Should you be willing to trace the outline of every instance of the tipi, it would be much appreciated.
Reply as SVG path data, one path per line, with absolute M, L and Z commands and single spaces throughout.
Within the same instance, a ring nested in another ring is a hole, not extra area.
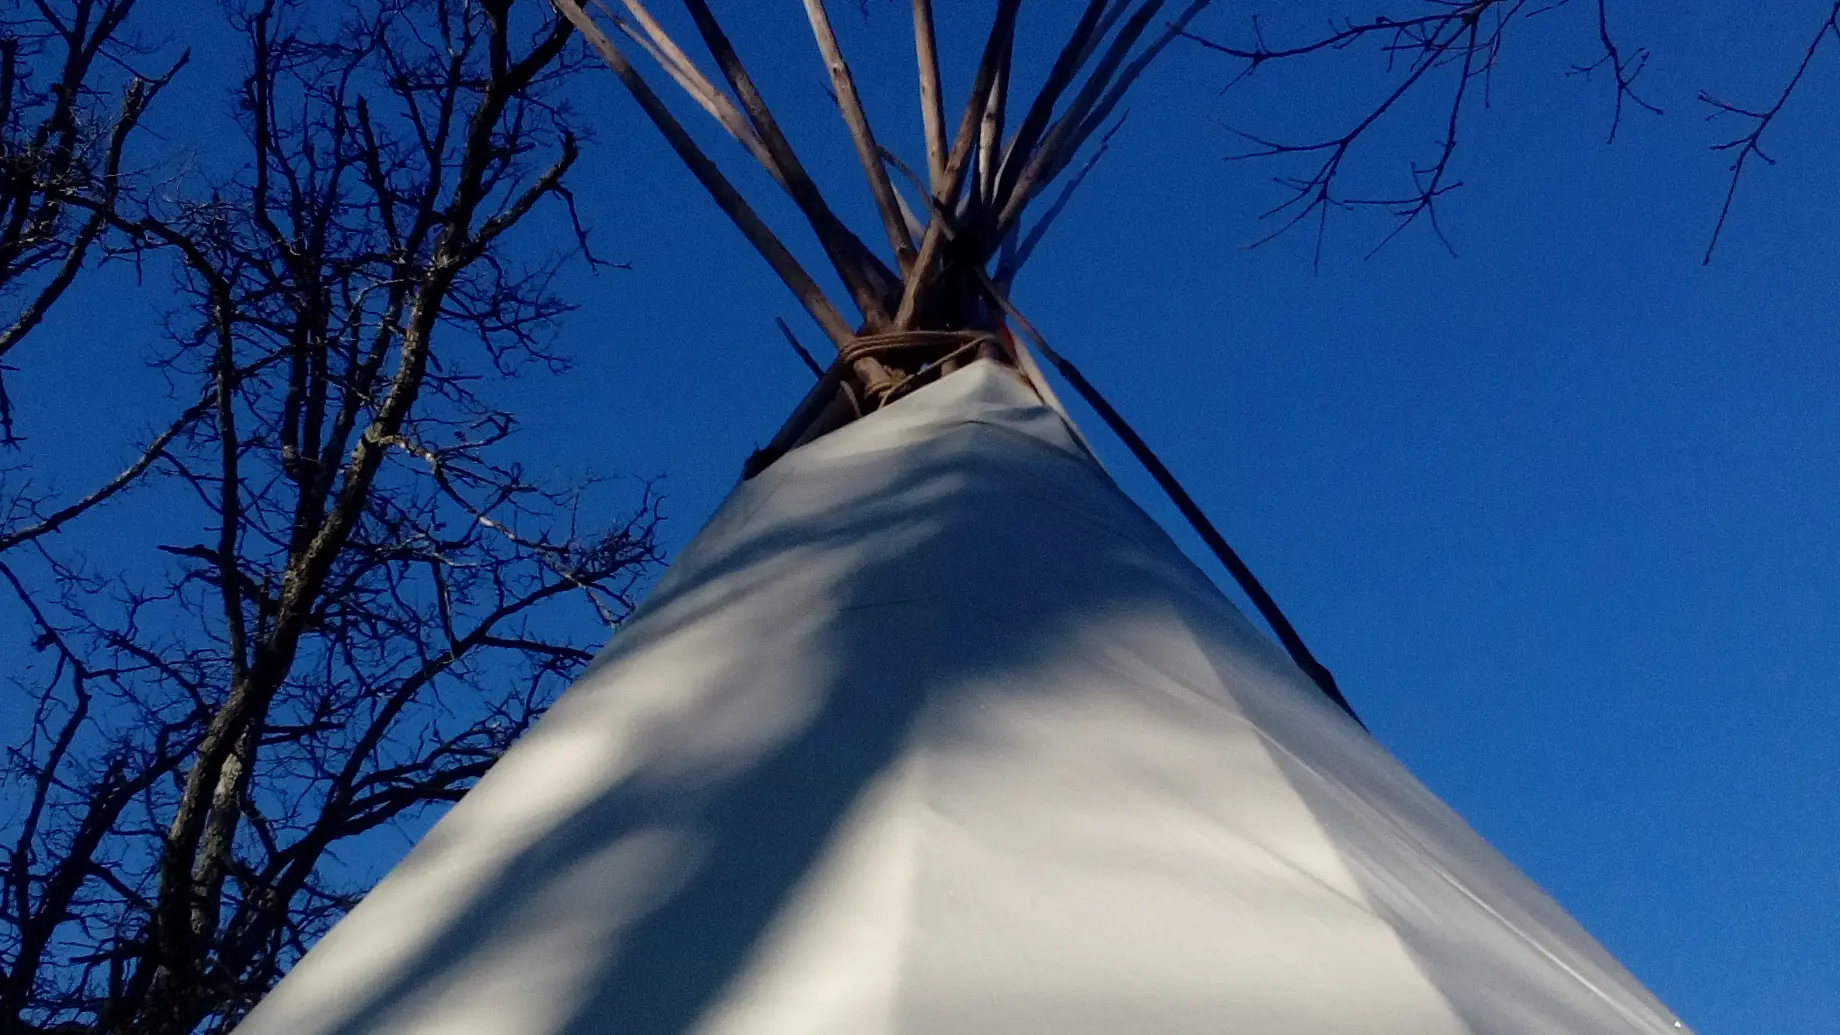
M 1323 669 L 1211 528 L 1202 528 L 1288 648 L 1267 641 L 1112 482 L 1011 330 L 1032 334 L 1005 294 L 1040 229 L 1020 233 L 1021 215 L 1103 125 L 1133 79 L 1206 0 L 1157 23 L 1161 0 L 1089 0 L 1040 93 L 1007 137 L 1008 58 L 1019 0 L 1002 0 L 957 133 L 946 134 L 928 0 L 914 2 L 929 161 L 920 218 L 895 186 L 819 0 L 804 3 L 894 248 L 890 267 L 844 227 L 812 185 L 705 3 L 685 1 L 728 86 L 709 80 L 637 0 L 593 19 L 571 0 L 556 0 L 836 344 L 839 357 L 625 629 L 563 698 L 241 1025 L 246 1035 L 1673 1035 L 1682 1024 L 1556 905 L 1427 791 L 1361 727 Z M 601 24 L 626 34 L 765 165 L 805 212 L 864 319 L 850 325 L 627 62 Z M 1054 360 L 1144 460 L 1155 461 L 1071 367 Z

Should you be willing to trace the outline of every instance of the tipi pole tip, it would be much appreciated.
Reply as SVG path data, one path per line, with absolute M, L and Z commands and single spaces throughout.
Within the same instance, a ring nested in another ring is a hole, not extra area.
M 1028 202 L 1046 186 L 1055 169 L 1065 165 L 1064 152 L 1086 118 L 1100 100 L 1106 87 L 1165 0 L 1147 0 L 1123 25 L 1064 113 L 1053 123 L 1036 152 L 1027 159 L 1009 195 L 1004 198 L 996 224 L 999 229 L 1013 225 Z
M 1013 34 L 1002 52 L 1002 57 L 983 109 L 978 146 L 978 174 L 976 178 L 974 196 L 984 208 L 990 207 L 993 199 L 999 168 L 1014 44 Z
M 787 190 L 813 230 L 864 318 L 873 323 L 887 320 L 887 302 L 899 280 L 834 213 L 798 157 L 706 0 L 683 0 L 699 32 L 781 173 Z
M 904 274 L 911 266 L 915 255 L 914 246 L 885 168 L 852 74 L 822 0 L 805 0 L 805 7 L 812 30 L 833 84 L 835 100 L 843 116 L 869 181 L 870 187 L 897 259 L 897 264 Z
M 571 22 L 609 66 L 670 145 L 720 207 L 755 247 L 826 333 L 840 347 L 852 338 L 854 331 L 796 259 L 695 142 L 625 56 L 575 0 L 552 0 L 557 9 Z
M 971 152 L 981 124 L 984 107 L 1004 53 L 1012 41 L 1020 0 L 999 0 L 998 8 L 947 164 L 944 190 L 936 193 L 938 207 L 924 237 L 911 274 L 907 278 L 894 322 L 898 329 L 912 329 L 925 291 L 937 273 L 939 252 L 945 241 L 946 224 L 943 215 L 950 210 L 963 185 Z
M 648 55 L 708 112 L 784 187 L 784 178 L 766 150 L 758 135 L 732 100 L 704 74 L 639 0 L 621 0 L 643 33 L 643 37 L 626 21 L 609 10 L 604 0 L 595 0 L 596 6 L 609 16 L 622 31 L 647 51 Z
M 1166 26 L 1164 32 L 1136 56 L 1105 92 L 1103 96 L 1077 128 L 1068 146 L 1057 159 L 1057 163 L 1050 171 L 1050 176 L 1057 175 L 1069 164 L 1096 128 L 1103 124 L 1140 76 L 1172 41 L 1185 35 L 1188 24 L 1213 0 L 1191 0 L 1188 6 Z
M 1050 70 L 1048 76 L 1003 155 L 994 195 L 998 199 L 1006 198 L 1011 192 L 1024 163 L 1034 149 L 1042 131 L 1047 126 L 1059 97 L 1072 82 L 1096 42 L 1109 0 L 1088 0 L 1088 5 Z
M 936 196 L 943 191 L 948 150 L 945 135 L 943 101 L 935 27 L 931 0 L 913 0 L 913 10 L 920 99 L 928 162 L 930 189 Z

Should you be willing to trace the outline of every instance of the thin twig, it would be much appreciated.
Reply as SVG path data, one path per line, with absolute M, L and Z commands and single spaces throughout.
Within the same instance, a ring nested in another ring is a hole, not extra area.
M 1664 114 L 1663 110 L 1635 92 L 1633 83 L 1646 66 L 1649 54 L 1646 48 L 1636 48 L 1628 58 L 1624 57 L 1609 29 L 1607 0 L 1597 0 L 1597 17 L 1599 38 L 1603 53 L 1596 61 L 1588 65 L 1575 65 L 1568 74 L 1588 77 L 1600 67 L 1608 66 L 1615 82 L 1613 115 L 1606 143 L 1614 143 L 1622 119 L 1625 99 L 1656 115 Z
M 74 237 L 58 270 L 30 303 L 23 308 L 12 324 L 0 332 L 0 357 L 4 355 L 39 323 L 72 282 L 83 263 L 90 247 L 102 232 L 114 207 L 120 184 L 119 170 L 126 141 L 153 98 L 174 74 L 170 71 L 166 76 L 150 81 L 136 77 L 129 85 L 109 138 L 101 171 L 101 196 L 96 207 Z
M 150 442 L 135 461 L 109 481 L 82 498 L 44 517 L 31 525 L 12 530 L 0 531 L 0 552 L 55 531 L 68 522 L 109 499 L 136 481 L 160 457 L 175 438 L 185 433 L 213 408 L 217 398 L 214 390 L 187 409 Z
M 1230 130 L 1257 145 L 1259 149 L 1229 157 L 1235 160 L 1289 154 L 1319 153 L 1327 155 L 1311 174 L 1278 180 L 1292 194 L 1260 215 L 1263 219 L 1291 213 L 1281 224 L 1249 245 L 1258 248 L 1284 235 L 1314 213 L 1318 216 L 1313 265 L 1319 268 L 1328 210 L 1332 206 L 1349 208 L 1363 203 L 1406 210 L 1428 196 L 1431 201 L 1459 184 L 1442 184 L 1441 169 L 1447 165 L 1455 147 L 1455 132 L 1446 132 L 1435 164 L 1433 189 L 1406 199 L 1383 199 L 1361 202 L 1337 198 L 1331 194 L 1353 145 L 1399 103 L 1428 73 L 1444 64 L 1460 40 L 1467 37 L 1471 41 L 1465 53 L 1476 46 L 1476 20 L 1448 14 L 1416 21 L 1410 30 L 1402 30 L 1413 58 L 1400 82 L 1347 132 L 1336 138 L 1298 145 L 1278 143 L 1238 130 Z M 1466 56 L 1450 113 L 1453 120 L 1460 114 L 1464 88 L 1473 66 Z M 1262 53 L 1300 54 L 1319 49 L 1316 43 L 1283 51 L 1258 51 Z M 1366 33 L 1346 30 L 1335 37 L 1352 40 Z M 1485 5 L 1479 0 L 1473 10 L 1478 16 Z M 1498 37 L 1501 29 L 1491 30 Z
M 1794 93 L 1810 67 L 1818 50 L 1830 31 L 1840 40 L 1840 0 L 1835 0 L 1806 49 L 1799 65 L 1771 106 L 1762 110 L 1749 109 L 1718 100 L 1703 90 L 1698 98 L 1715 109 L 1711 116 L 1730 114 L 1754 120 L 1749 133 L 1712 148 L 1721 151 L 1735 151 L 1737 156 L 1730 165 L 1731 177 L 1702 262 L 1709 265 L 1727 220 L 1747 162 L 1753 154 L 1768 164 L 1775 164 L 1773 159 L 1760 148 L 1761 139 Z
M 949 211 L 963 184 L 970 154 L 982 116 L 982 109 L 1002 55 L 1009 46 L 1013 36 L 1020 0 L 999 0 L 998 8 L 947 166 L 945 189 L 936 193 L 931 203 L 938 208 L 928 226 L 912 271 L 906 281 L 895 320 L 895 328 L 911 329 L 925 291 L 937 274 L 938 254 L 945 241 L 946 222 L 941 217 L 944 211 Z
M 994 197 L 1003 198 L 1013 189 L 1015 178 L 1020 175 L 1023 163 L 1032 153 L 1043 129 L 1047 126 L 1059 97 L 1073 81 L 1088 54 L 1095 48 L 1101 20 L 1106 12 L 1108 0 L 1088 0 L 1088 5 L 1050 70 L 1049 74 L 1004 153 Z

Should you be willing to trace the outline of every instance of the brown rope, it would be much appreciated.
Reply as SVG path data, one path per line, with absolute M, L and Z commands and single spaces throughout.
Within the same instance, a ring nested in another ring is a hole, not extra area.
M 885 405 L 917 384 L 920 379 L 974 353 L 985 343 L 994 343 L 995 339 L 989 335 L 967 342 L 940 359 L 928 363 L 916 371 L 892 382 L 886 382 L 874 393 L 879 405 Z
M 912 373 L 863 386 L 863 409 L 880 408 L 916 386 L 920 379 L 937 371 L 947 364 L 976 352 L 987 344 L 1003 352 L 1003 343 L 994 333 L 982 330 L 926 330 L 916 329 L 859 335 L 843 343 L 839 348 L 840 359 L 846 366 L 861 359 L 914 350 L 951 350 L 942 357 L 928 362 Z
M 855 336 L 842 342 L 839 359 L 823 375 L 768 444 L 751 455 L 743 466 L 743 479 L 752 478 L 794 448 L 874 410 L 912 390 L 934 375 L 949 372 L 957 361 L 979 355 L 1008 360 L 1010 350 L 995 332 L 963 330 L 955 331 L 915 330 Z M 899 373 L 868 385 L 852 373 L 852 360 L 907 350 L 929 350 L 934 357 L 910 373 Z
M 921 330 L 915 329 L 860 335 L 843 343 L 839 349 L 840 357 L 845 363 L 889 353 L 919 348 L 933 349 L 957 347 L 986 340 L 997 341 L 996 336 L 989 331 L 975 330 Z

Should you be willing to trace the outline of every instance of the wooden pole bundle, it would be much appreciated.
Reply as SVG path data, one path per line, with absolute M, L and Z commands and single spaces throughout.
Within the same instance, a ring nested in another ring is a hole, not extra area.
M 707 77 L 639 0 L 621 0 L 635 26 L 594 0 L 604 14 L 759 163 L 796 203 L 862 317 L 854 328 L 667 108 L 578 0 L 551 0 L 602 57 L 709 193 L 782 279 L 838 349 L 839 360 L 821 369 L 782 322 L 781 329 L 820 379 L 768 445 L 749 459 L 744 472 L 749 477 L 795 447 L 898 395 L 904 387 L 955 369 L 966 351 L 1011 318 L 1144 465 L 1243 589 L 1296 663 L 1337 706 L 1355 715 L 1327 668 L 1316 659 L 1271 596 L 1150 448 L 1084 376 L 1042 338 L 1007 298 L 1008 286 L 1123 120 L 1102 132 L 1099 145 L 1025 235 L 1020 226 L 1027 207 L 1064 173 L 1151 63 L 1211 1 L 1192 0 L 1143 44 L 1166 0 L 1088 0 L 1049 72 L 1006 141 L 1004 135 L 1012 87 L 1010 72 L 1021 0 L 999 0 L 956 133 L 948 142 L 932 0 L 913 0 L 913 22 L 926 161 L 923 179 L 879 143 L 823 0 L 802 0 L 810 27 L 892 250 L 893 265 L 884 262 L 836 216 L 809 175 L 706 0 L 682 0 L 731 94 Z M 925 213 L 910 212 L 888 174 L 892 164 L 925 195 Z
M 650 88 L 581 0 L 552 0 L 580 30 L 723 209 L 839 347 L 856 333 L 895 330 L 954 329 L 992 316 L 974 277 L 1001 252 L 1001 281 L 1011 281 L 1090 164 L 1068 179 L 1068 187 L 1026 236 L 1019 223 L 1030 202 L 1071 165 L 1086 142 L 1108 118 L 1137 76 L 1210 0 L 1194 0 L 1145 46 L 1140 46 L 1166 0 L 1087 0 L 1045 80 L 1005 139 L 1013 88 L 1010 70 L 1021 0 L 999 0 L 956 133 L 948 138 L 932 0 L 913 0 L 913 26 L 926 159 L 924 211 L 911 211 L 889 177 L 889 152 L 877 138 L 824 0 L 803 0 L 804 9 L 891 248 L 893 262 L 885 262 L 839 219 L 817 188 L 706 0 L 682 1 L 723 82 L 708 77 L 640 0 L 621 0 L 624 16 L 595 0 L 597 10 L 751 154 L 794 201 L 861 316 L 858 326 L 840 333 L 836 305 L 816 301 L 814 282 Z M 898 380 L 905 374 L 871 361 L 851 366 L 864 389 Z

